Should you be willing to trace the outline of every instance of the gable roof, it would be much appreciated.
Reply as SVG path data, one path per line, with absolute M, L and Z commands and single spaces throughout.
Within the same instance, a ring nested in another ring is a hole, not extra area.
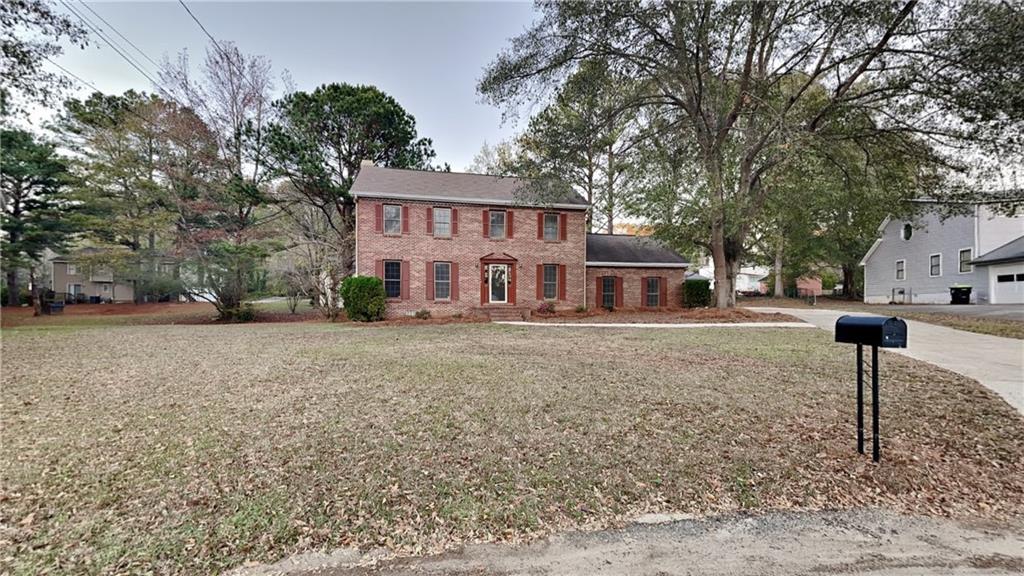
M 385 168 L 367 165 L 362 166 L 350 192 L 354 198 L 371 198 L 400 199 L 494 205 L 507 205 L 548 206 L 565 209 L 587 209 L 589 206 L 585 199 L 569 189 L 555 197 L 553 201 L 544 201 L 535 192 L 538 181 L 520 178 L 463 173 Z
M 971 264 L 976 265 L 987 265 L 1020 261 L 1024 261 L 1024 235 L 1003 245 L 992 250 L 976 259 L 972 260 Z
M 687 260 L 650 236 L 641 236 L 610 234 L 598 234 L 588 233 L 586 247 L 586 266 L 684 268 L 688 266 Z

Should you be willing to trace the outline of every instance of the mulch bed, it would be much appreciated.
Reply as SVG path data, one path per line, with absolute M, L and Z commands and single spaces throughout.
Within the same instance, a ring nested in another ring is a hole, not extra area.
M 764 313 L 738 308 L 728 309 L 706 308 L 694 308 L 669 311 L 656 311 L 633 309 L 624 309 L 609 311 L 601 309 L 579 313 L 571 311 L 561 311 L 551 314 L 533 313 L 531 320 L 539 322 L 568 323 L 696 323 L 799 322 L 800 320 L 790 315 L 779 313 Z

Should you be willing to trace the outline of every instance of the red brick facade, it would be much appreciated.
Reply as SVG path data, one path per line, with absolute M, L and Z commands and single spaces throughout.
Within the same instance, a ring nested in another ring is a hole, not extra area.
M 359 198 L 356 209 L 356 274 L 384 277 L 384 261 L 401 261 L 401 298 L 388 299 L 388 317 L 403 316 L 425 308 L 436 316 L 472 313 L 482 308 L 503 307 L 536 308 L 543 299 L 542 287 L 538 281 L 544 265 L 554 265 L 557 272 L 556 308 L 571 309 L 585 303 L 585 265 L 586 229 L 584 210 L 545 210 L 533 208 L 405 200 L 395 201 Z M 489 304 L 484 272 L 488 264 L 508 265 L 509 289 L 506 304 Z M 451 298 L 437 300 L 431 274 L 435 262 L 451 263 Z M 452 208 L 451 234 L 447 237 L 435 236 L 432 221 L 428 216 L 436 208 Z M 401 206 L 401 234 L 384 234 L 383 208 L 385 204 Z M 488 238 L 489 210 L 506 211 L 506 232 L 504 240 Z M 542 217 L 544 213 L 559 213 L 559 240 L 544 241 Z
M 645 282 L 645 278 L 660 278 L 659 308 L 678 309 L 682 307 L 685 268 L 644 268 L 622 267 L 587 267 L 587 301 L 589 307 L 603 306 L 602 277 L 614 277 L 615 302 L 614 308 L 649 308 Z

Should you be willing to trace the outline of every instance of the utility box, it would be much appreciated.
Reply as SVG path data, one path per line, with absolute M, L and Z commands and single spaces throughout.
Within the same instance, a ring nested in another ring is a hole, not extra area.
M 859 316 L 843 315 L 836 321 L 835 330 L 835 342 L 849 343 L 889 348 L 907 348 L 907 326 L 903 320 L 893 317 Z

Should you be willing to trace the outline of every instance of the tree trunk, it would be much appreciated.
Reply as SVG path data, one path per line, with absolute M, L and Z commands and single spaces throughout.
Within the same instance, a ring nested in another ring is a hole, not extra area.
M 843 283 L 843 294 L 846 299 L 855 299 L 856 296 L 855 291 L 855 271 L 852 265 L 842 265 Z
M 43 312 L 42 292 L 35 277 L 34 268 L 30 270 L 30 279 L 31 291 L 33 306 L 33 316 L 41 316 Z
M 774 263 L 774 296 L 779 297 L 784 296 L 783 265 L 783 242 L 781 238 L 777 242 Z
M 715 284 L 714 288 L 715 304 L 717 308 L 729 308 L 735 305 L 734 291 L 735 291 L 733 263 L 728 260 L 722 223 L 715 223 L 712 228 L 711 253 L 714 266 L 714 276 Z
M 16 307 L 20 305 L 20 301 L 18 292 L 17 277 L 17 268 L 11 267 L 6 272 L 6 284 L 8 292 L 7 297 L 7 305 L 9 306 Z
M 605 204 L 608 234 L 615 234 L 614 223 L 614 212 L 615 204 L 614 185 L 615 181 L 614 172 L 614 154 L 613 143 L 609 143 L 607 153 L 607 186 Z

